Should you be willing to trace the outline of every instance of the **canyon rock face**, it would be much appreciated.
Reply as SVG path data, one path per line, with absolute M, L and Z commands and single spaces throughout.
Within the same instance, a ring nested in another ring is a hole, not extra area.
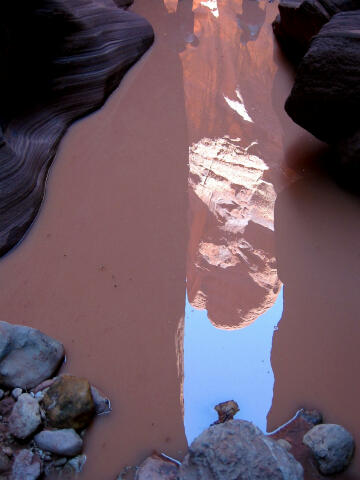
M 196 308 L 207 308 L 210 320 L 218 327 L 227 328 L 243 327 L 252 322 L 274 303 L 280 287 L 272 243 L 273 227 L 273 211 L 276 195 L 273 185 L 266 180 L 267 165 L 263 160 L 239 144 L 235 139 L 204 139 L 190 147 L 190 173 L 189 182 L 192 192 L 202 203 L 197 205 L 198 212 L 202 207 L 207 223 L 207 230 L 202 235 L 194 262 L 188 265 L 191 273 L 190 277 L 197 277 L 197 282 L 192 285 L 188 284 L 190 301 Z
M 39 0 L 32 2 L 22 1 L 10 2 L 1 6 L 0 29 L 1 33 L 0 60 L 2 67 L 0 83 L 0 255 L 4 254 L 22 238 L 37 214 L 43 197 L 48 170 L 55 155 L 60 140 L 69 125 L 75 120 L 100 107 L 115 88 L 128 70 L 153 43 L 153 30 L 147 21 L 135 14 L 118 7 L 112 1 L 78 0 L 67 2 L 60 0 Z M 126 6 L 132 2 L 120 0 L 120 6 Z

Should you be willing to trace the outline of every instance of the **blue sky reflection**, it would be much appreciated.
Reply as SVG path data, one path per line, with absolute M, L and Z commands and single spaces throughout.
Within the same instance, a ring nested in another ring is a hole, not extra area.
M 186 297 L 184 348 L 184 420 L 186 436 L 189 444 L 206 428 L 218 418 L 214 409 L 215 405 L 223 401 L 234 400 L 239 404 L 240 411 L 235 417 L 251 421 L 265 432 L 267 425 L 266 417 L 271 406 L 273 396 L 274 376 L 270 362 L 273 334 L 281 318 L 283 307 L 283 288 L 280 292 L 274 305 L 257 319 L 253 324 L 238 330 L 222 330 L 213 326 L 207 317 L 207 310 L 198 310 L 192 307 Z

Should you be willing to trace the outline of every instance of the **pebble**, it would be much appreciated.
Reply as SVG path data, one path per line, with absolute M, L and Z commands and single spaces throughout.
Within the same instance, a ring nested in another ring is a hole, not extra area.
M 11 394 L 14 399 L 17 400 L 20 395 L 22 394 L 23 390 L 20 388 L 16 388 L 12 390 Z
M 29 450 L 23 449 L 16 455 L 14 463 L 13 463 L 11 480 L 36 480 L 40 477 L 41 471 L 41 466 L 40 459 Z

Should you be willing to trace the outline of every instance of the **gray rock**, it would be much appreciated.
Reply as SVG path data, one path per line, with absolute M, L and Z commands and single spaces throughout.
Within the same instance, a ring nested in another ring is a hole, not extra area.
M 82 450 L 83 442 L 80 436 L 76 433 L 74 429 L 64 429 L 60 430 L 45 430 L 37 434 L 34 438 L 36 444 L 39 448 L 56 454 L 62 456 L 69 456 L 71 457 L 79 454 Z
M 86 455 L 78 455 L 67 462 L 67 467 L 70 467 L 74 473 L 80 473 L 82 470 L 85 464 L 86 460 Z
M 8 471 L 9 470 L 10 470 L 11 463 L 8 457 L 4 452 L 0 450 L 0 473 L 3 473 Z
M 0 385 L 10 388 L 19 387 L 24 389 L 28 389 L 37 385 L 46 379 L 52 376 L 55 371 L 60 365 L 64 357 L 64 348 L 62 344 L 44 334 L 38 330 L 24 326 L 14 325 L 4 322 L 0 322 Z
M 12 410 L 9 420 L 9 431 L 16 437 L 20 439 L 25 439 L 35 432 L 41 424 L 41 419 L 39 405 L 38 401 L 30 395 L 26 393 L 20 395 Z
M 332 424 L 321 424 L 314 427 L 304 435 L 303 441 L 312 451 L 318 465 L 320 472 L 326 475 L 338 473 L 344 470 L 349 464 L 353 455 L 354 449 L 354 441 L 352 435 L 340 425 Z
M 109 399 L 101 392 L 95 387 L 91 385 L 91 392 L 95 406 L 95 410 L 96 414 L 103 414 L 110 413 L 111 411 L 111 404 Z
M 16 401 L 18 398 L 22 393 L 23 392 L 22 389 L 17 387 L 18 388 L 13 389 L 11 393 L 12 396 Z
M 225 423 L 212 426 L 206 430 L 192 443 L 180 469 L 179 480 L 200 480 L 204 479 L 211 480 L 265 480 L 303 480 L 303 468 L 294 458 L 275 441 L 265 435 L 255 426 L 249 422 L 241 420 L 233 420 Z
M 41 465 L 40 460 L 37 455 L 33 454 L 30 450 L 23 449 L 16 455 L 11 474 L 11 480 L 34 480 L 38 479 L 41 473 Z

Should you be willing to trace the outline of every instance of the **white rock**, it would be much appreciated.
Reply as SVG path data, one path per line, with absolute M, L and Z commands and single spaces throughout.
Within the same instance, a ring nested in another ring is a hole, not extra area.
M 14 406 L 10 416 L 9 417 L 9 430 L 11 434 L 20 439 L 25 439 L 35 432 L 41 424 L 41 419 L 38 401 L 28 394 L 24 393 L 19 396 L 17 401 Z

